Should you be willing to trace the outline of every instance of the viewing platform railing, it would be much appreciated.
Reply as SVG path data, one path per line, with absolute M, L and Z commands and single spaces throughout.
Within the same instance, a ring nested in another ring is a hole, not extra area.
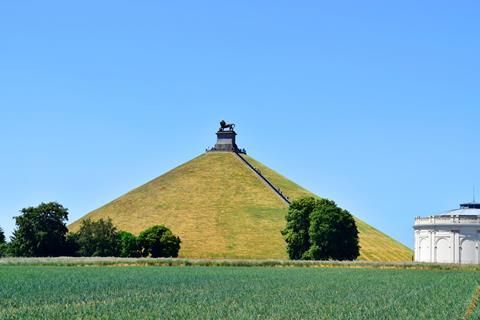
M 451 216 L 440 216 L 418 217 L 415 218 L 415 225 L 439 224 L 480 224 L 480 216 L 463 216 L 453 215 Z

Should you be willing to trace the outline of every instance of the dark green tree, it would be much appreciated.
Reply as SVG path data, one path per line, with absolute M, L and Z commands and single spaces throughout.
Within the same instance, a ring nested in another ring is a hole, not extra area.
M 3 231 L 1 227 L 0 228 L 0 257 L 4 257 L 6 254 L 7 248 L 6 239 Z
M 0 226 L 0 244 L 5 244 L 6 242 L 6 238 L 3 230 Z
M 304 254 L 304 258 L 314 260 L 355 260 L 359 255 L 358 231 L 353 216 L 346 210 L 342 209 L 335 205 L 323 205 L 315 208 L 310 217 L 310 224 L 309 233 L 311 245 L 310 249 Z
M 139 245 L 137 237 L 131 233 L 124 231 L 120 231 L 118 237 L 119 235 L 119 256 L 122 257 L 140 257 L 141 255 L 141 249 Z
M 66 236 L 66 244 L 65 255 L 68 256 L 77 256 L 79 255 L 79 251 L 78 238 L 77 233 L 68 233 Z
M 155 258 L 160 257 L 177 257 L 180 249 L 180 245 L 181 241 L 179 237 L 174 235 L 168 228 L 162 225 L 156 225 L 141 232 L 138 238 L 139 243 L 142 249 L 142 256 L 150 256 Z
M 77 255 L 82 256 L 118 256 L 119 250 L 119 238 L 117 230 L 109 217 L 107 220 L 101 219 L 94 221 L 88 218 L 82 221 L 80 228 L 75 234 L 71 236 L 77 247 Z
M 309 250 L 311 244 L 309 235 L 310 221 L 310 216 L 316 206 L 327 200 L 314 198 L 315 197 L 306 197 L 293 201 L 290 206 L 286 218 L 286 228 L 281 232 L 287 244 L 287 252 L 290 258 L 295 260 L 302 259 L 303 254 Z
M 335 202 L 327 199 L 320 199 L 312 197 L 298 199 L 292 203 L 286 216 L 287 223 L 285 228 L 282 233 L 287 244 L 287 253 L 291 259 L 320 260 L 328 259 L 343 260 L 352 260 L 358 257 L 359 253 L 358 236 L 358 231 L 354 220 L 352 216 L 349 212 L 338 207 Z
M 12 254 L 16 256 L 25 256 L 29 257 L 38 256 L 59 256 L 64 254 L 66 235 L 68 231 L 66 224 L 68 217 L 68 210 L 58 203 L 53 202 L 49 203 L 42 203 L 36 207 L 23 208 L 20 216 L 15 217 L 16 226 L 10 246 Z

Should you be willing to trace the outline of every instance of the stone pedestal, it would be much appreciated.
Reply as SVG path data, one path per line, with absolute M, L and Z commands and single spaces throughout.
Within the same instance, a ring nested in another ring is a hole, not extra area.
M 236 135 L 235 131 L 231 130 L 232 131 L 218 131 L 217 134 L 217 141 L 214 147 L 215 152 L 216 151 L 229 151 L 233 152 L 238 150 L 235 139 L 237 134 Z
M 220 129 L 216 132 L 217 137 L 217 141 L 214 147 L 208 149 L 207 147 L 206 152 L 234 152 L 238 154 L 246 154 L 245 149 L 241 149 L 237 147 L 236 141 L 236 137 L 237 133 L 234 130 L 235 124 L 227 124 L 224 120 L 220 124 Z

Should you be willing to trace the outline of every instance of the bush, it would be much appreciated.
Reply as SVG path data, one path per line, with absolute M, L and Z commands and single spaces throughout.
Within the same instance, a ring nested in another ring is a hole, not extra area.
M 311 197 L 297 200 L 292 203 L 286 216 L 287 224 L 285 229 L 282 233 L 287 243 L 287 251 L 290 258 L 296 260 L 300 259 L 307 260 L 354 260 L 359 256 L 358 231 L 353 216 L 347 211 L 338 207 L 333 201 L 326 199 L 318 199 Z
M 119 250 L 119 238 L 117 230 L 109 217 L 107 220 L 101 219 L 94 221 L 88 218 L 82 221 L 79 231 L 72 235 L 70 239 L 71 241 L 71 247 L 76 248 L 77 250 L 76 254 L 83 256 L 118 256 Z
M 160 257 L 177 257 L 180 246 L 180 239 L 172 234 L 170 230 L 163 226 L 154 226 L 143 231 L 138 238 L 130 232 L 122 231 L 118 231 L 110 219 L 104 220 L 93 221 L 87 217 L 82 223 L 78 232 L 68 234 L 66 238 L 66 251 L 69 256 L 109 256 L 130 257 L 134 258 L 143 256 Z
M 7 253 L 8 249 L 7 244 L 0 244 L 0 258 L 5 257 L 9 254 Z
M 77 233 L 68 233 L 66 237 L 66 244 L 65 255 L 68 256 L 79 256 L 79 251 L 78 238 Z
M 17 229 L 14 231 L 10 247 L 13 255 L 18 256 L 24 256 L 31 257 L 38 256 L 42 257 L 49 256 L 59 256 L 64 254 L 66 237 L 68 230 L 65 223 L 68 219 L 68 210 L 61 205 L 55 202 L 43 203 L 36 207 L 25 208 L 21 210 L 22 215 L 15 217 Z
M 168 228 L 162 225 L 156 225 L 141 232 L 138 238 L 138 242 L 142 248 L 142 256 L 150 256 L 155 258 L 160 257 L 178 257 L 178 253 L 180 248 L 181 241 L 179 237 L 175 236 Z
M 1 227 L 0 228 L 0 258 L 3 257 L 5 257 L 7 254 L 7 249 L 8 249 L 5 236 L 3 231 Z
M 7 243 L 6 242 L 6 238 L 2 228 L 0 226 L 0 245 L 3 244 Z
M 118 235 L 119 237 L 119 256 L 122 257 L 141 257 L 141 248 L 138 242 L 138 240 L 136 236 L 131 233 L 124 231 L 120 231 Z

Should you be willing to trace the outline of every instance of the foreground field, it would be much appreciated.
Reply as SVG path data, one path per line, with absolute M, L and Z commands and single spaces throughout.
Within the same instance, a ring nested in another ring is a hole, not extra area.
M 480 282 L 480 276 L 477 272 L 432 270 L 394 270 L 327 268 L 208 267 L 126 267 L 24 266 L 2 265 L 0 269 L 0 319 L 65 319 L 69 318 L 94 319 L 199 319 L 250 319 L 254 318 L 263 319 L 463 319 L 468 309 L 468 318 L 474 319 L 478 314 L 478 307 L 474 304 L 474 294 Z

